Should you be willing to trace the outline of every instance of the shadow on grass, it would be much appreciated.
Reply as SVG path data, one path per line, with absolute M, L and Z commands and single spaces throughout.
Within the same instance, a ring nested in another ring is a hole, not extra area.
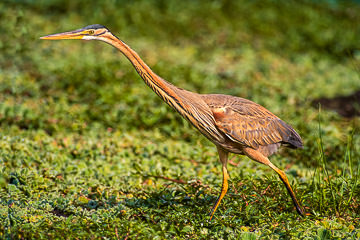
M 347 118 L 351 118 L 353 117 L 360 116 L 360 90 L 357 91 L 350 95 L 344 96 L 338 96 L 333 98 L 329 98 L 321 97 L 323 98 L 314 99 L 312 102 L 312 106 L 316 108 L 318 108 L 319 104 L 326 109 L 334 110 L 340 115 Z

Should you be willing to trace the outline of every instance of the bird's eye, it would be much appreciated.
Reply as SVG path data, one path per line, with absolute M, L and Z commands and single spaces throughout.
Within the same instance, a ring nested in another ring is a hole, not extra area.
M 93 35 L 94 34 L 94 30 L 90 30 L 89 29 L 88 34 Z

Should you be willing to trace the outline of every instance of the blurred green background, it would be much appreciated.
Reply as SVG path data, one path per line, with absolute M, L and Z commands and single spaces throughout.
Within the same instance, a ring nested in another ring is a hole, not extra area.
M 359 169 L 360 157 L 359 117 L 345 118 L 326 106 L 319 107 L 316 99 L 352 95 L 360 90 L 360 5 L 355 1 L 220 1 L 187 1 L 163 0 L 115 1 L 6 0 L 0 3 L 0 237 L 9 239 L 24 238 L 130 238 L 254 239 L 259 238 L 287 239 L 308 237 L 312 239 L 345 238 L 360 239 L 359 205 L 360 197 Z M 298 217 L 282 184 L 271 170 L 235 154 L 229 167 L 232 185 L 213 222 L 209 223 L 207 214 L 221 187 L 221 171 L 214 146 L 157 97 L 142 81 L 126 58 L 106 44 L 90 41 L 41 41 L 39 36 L 76 29 L 95 23 L 104 25 L 135 50 L 158 75 L 182 88 L 201 93 L 222 93 L 246 98 L 261 104 L 294 127 L 302 136 L 305 146 L 303 150 L 292 151 L 284 150 L 270 159 L 279 167 L 286 170 L 300 200 L 311 216 L 304 218 Z M 329 105 L 359 113 L 360 105 L 355 95 L 346 101 Z M 181 180 L 178 184 L 167 178 Z

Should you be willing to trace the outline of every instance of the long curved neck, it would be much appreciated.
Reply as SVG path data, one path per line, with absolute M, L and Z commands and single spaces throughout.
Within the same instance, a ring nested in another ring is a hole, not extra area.
M 214 139 L 219 142 L 223 142 L 224 138 L 222 134 L 218 132 L 214 124 L 214 119 L 211 111 L 209 107 L 197 94 L 181 89 L 180 89 L 169 83 L 154 73 L 139 56 L 138 54 L 122 41 L 109 32 L 101 40 L 108 43 L 116 48 L 124 54 L 130 61 L 146 84 L 161 98 L 169 105 L 177 111 L 201 132 L 211 140 Z
M 146 84 L 161 98 L 172 107 L 179 111 L 178 107 L 181 100 L 175 92 L 180 90 L 160 77 L 152 71 L 134 50 L 133 50 L 121 40 L 114 36 L 115 35 L 110 34 L 105 38 L 101 40 L 108 43 L 116 48 L 120 51 L 127 57 Z

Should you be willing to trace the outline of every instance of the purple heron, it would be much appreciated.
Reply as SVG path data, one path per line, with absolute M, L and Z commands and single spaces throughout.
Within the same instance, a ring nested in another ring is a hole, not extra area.
M 272 113 L 263 107 L 249 100 L 233 96 L 218 94 L 200 94 L 191 92 L 177 87 L 166 81 L 153 72 L 139 56 L 136 52 L 113 34 L 105 27 L 96 23 L 77 30 L 44 36 L 41 39 L 53 40 L 66 39 L 100 40 L 109 44 L 116 48 L 127 57 L 146 84 L 165 102 L 187 120 L 207 138 L 216 145 L 222 167 L 222 185 L 220 194 L 215 203 L 210 213 L 210 220 L 212 219 L 221 201 L 227 192 L 229 175 L 227 170 L 228 154 L 232 153 L 244 155 L 260 163 L 267 165 L 277 173 L 284 184 L 293 201 L 297 211 L 300 215 L 304 215 L 304 211 L 297 200 L 285 173 L 269 161 L 268 157 L 276 152 L 281 145 L 296 149 L 304 147 L 301 138 L 294 129 Z

